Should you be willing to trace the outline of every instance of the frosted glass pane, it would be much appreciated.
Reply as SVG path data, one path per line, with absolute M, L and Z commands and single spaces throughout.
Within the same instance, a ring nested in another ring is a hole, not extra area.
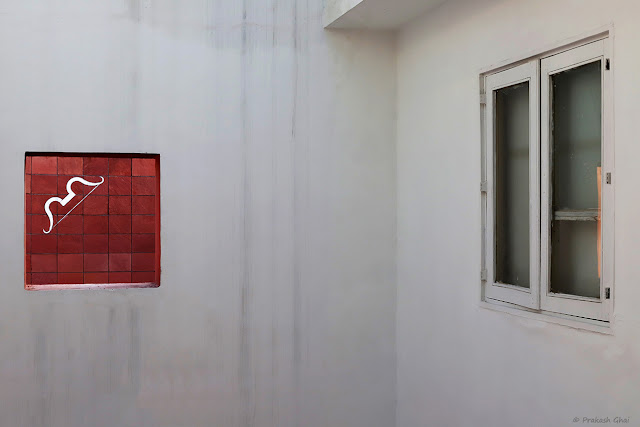
M 552 222 L 551 283 L 549 288 L 552 292 L 598 298 L 600 294 L 600 282 L 598 270 L 598 222 L 599 216 L 598 169 L 601 165 L 601 62 L 597 61 L 552 76 L 552 184 L 554 218 Z
M 551 292 L 599 298 L 600 294 L 600 283 L 598 275 L 597 242 L 597 223 L 593 221 L 555 221 L 553 225 L 552 241 L 553 249 L 551 272 Z
M 598 208 L 597 180 L 597 167 L 601 166 L 601 79 L 600 60 L 552 76 L 553 104 L 553 169 L 554 179 L 553 198 L 556 209 L 583 209 Z
M 496 195 L 496 282 L 509 284 L 529 288 L 529 282 L 529 84 L 527 82 L 495 91 L 495 125 L 496 171 L 495 181 Z

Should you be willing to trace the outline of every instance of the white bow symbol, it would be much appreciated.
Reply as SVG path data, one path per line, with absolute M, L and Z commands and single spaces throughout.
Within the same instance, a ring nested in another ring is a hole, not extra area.
M 44 234 L 49 234 L 55 226 L 56 226 L 67 216 L 94 191 L 104 182 L 104 178 L 100 176 L 101 181 L 97 183 L 93 183 L 85 180 L 83 178 L 77 177 L 71 178 L 67 183 L 66 187 L 68 194 L 64 199 L 57 197 L 53 197 L 47 200 L 44 208 L 50 222 L 50 227 L 48 231 L 43 230 Z M 82 184 L 95 187 L 86 195 L 54 225 L 53 222 L 53 217 L 50 208 L 50 204 L 55 201 L 59 202 L 63 207 L 67 204 L 76 196 L 71 187 L 74 182 L 81 182 Z

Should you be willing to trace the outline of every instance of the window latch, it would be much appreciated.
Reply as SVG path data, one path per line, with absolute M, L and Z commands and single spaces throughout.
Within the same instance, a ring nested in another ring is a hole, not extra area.
M 610 299 L 610 288 L 608 287 L 606 288 L 605 289 L 605 299 Z
M 611 184 L 611 173 L 609 172 L 607 173 L 606 174 L 606 184 Z
M 605 62 L 605 68 L 606 70 L 610 70 L 610 59 L 607 58 Z

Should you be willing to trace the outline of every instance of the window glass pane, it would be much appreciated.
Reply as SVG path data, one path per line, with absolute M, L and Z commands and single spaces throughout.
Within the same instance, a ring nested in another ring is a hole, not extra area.
M 599 298 L 600 288 L 598 270 L 598 227 L 600 203 L 598 184 L 599 169 L 601 165 L 601 62 L 597 61 L 552 76 L 552 128 L 553 202 L 551 280 L 551 292 Z
M 529 83 L 526 82 L 495 91 L 495 124 L 496 170 L 495 182 L 496 194 L 496 278 L 496 282 L 509 284 L 529 288 L 529 133 Z

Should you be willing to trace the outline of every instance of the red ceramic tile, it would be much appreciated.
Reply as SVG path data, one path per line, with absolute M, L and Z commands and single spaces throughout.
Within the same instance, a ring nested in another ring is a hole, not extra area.
M 93 196 L 108 195 L 108 187 L 109 177 L 105 176 L 100 177 L 96 176 L 82 176 L 82 178 L 91 183 L 98 184 L 94 186 L 90 185 L 86 185 L 80 182 L 76 182 L 72 184 L 72 188 L 75 193 L 75 189 L 81 187 L 83 190 L 83 194 L 88 195 L 89 193 Z
M 48 199 L 53 196 L 47 195 L 31 195 L 31 206 L 30 213 L 39 214 L 45 214 L 44 207 Z M 58 212 L 59 203 L 55 202 L 50 204 L 50 210 L 52 214 L 57 214 Z
M 132 214 L 155 214 L 155 196 L 133 196 L 132 205 Z
M 83 173 L 83 157 L 67 156 L 64 157 L 58 157 L 58 169 L 57 173 L 61 175 L 68 175 L 81 176 Z
M 155 273 L 153 272 L 132 272 L 132 283 L 153 283 L 156 281 L 155 278 Z
M 90 216 L 88 215 L 84 217 L 84 234 L 107 234 L 109 231 L 109 216 Z
M 109 283 L 131 283 L 131 272 L 109 272 Z
M 33 157 L 29 156 L 25 158 L 25 173 L 28 174 L 32 173 L 32 158 Z
M 84 215 L 104 215 L 108 214 L 108 206 L 109 200 L 108 196 L 96 196 L 92 194 L 85 199 L 83 203 L 84 205 Z
M 58 215 L 57 219 L 56 219 L 58 234 L 83 234 L 83 216 L 79 215 L 68 215 L 62 219 L 64 217 L 62 215 Z
M 50 229 L 50 221 L 47 215 L 28 215 L 31 220 L 31 232 L 35 234 L 43 234 L 44 231 Z M 53 228 L 49 235 L 57 235 L 57 228 Z
M 31 234 L 32 232 L 32 216 L 34 215 L 25 215 L 25 229 L 27 234 Z
M 84 253 L 108 253 L 109 248 L 108 241 L 108 234 L 96 234 L 94 235 L 84 235 L 84 241 L 83 239 L 84 247 Z
M 109 196 L 109 214 L 131 214 L 131 196 Z
M 57 272 L 57 255 L 53 254 L 54 255 L 31 255 L 31 271 L 34 273 L 38 273 Z
M 131 158 L 109 158 L 109 176 L 131 176 Z
M 57 178 L 57 194 L 62 198 L 66 197 L 68 193 L 67 189 L 67 185 L 70 180 L 75 177 L 71 175 L 59 175 Z M 88 187 L 80 182 L 73 182 L 71 186 L 71 190 L 77 195 L 85 195 L 85 188 L 87 188 L 89 192 L 93 187 Z
M 126 177 L 110 177 L 109 182 L 109 196 L 114 195 L 118 196 L 131 195 L 131 177 Z
M 25 284 L 30 285 L 28 284 L 32 284 L 32 275 L 31 273 L 27 273 L 25 279 Z
M 155 271 L 155 253 L 132 253 L 132 271 Z
M 30 213 L 33 209 L 32 208 L 32 204 L 33 196 L 29 194 L 26 194 L 25 197 L 25 211 L 26 213 Z
M 30 253 L 32 252 L 31 243 L 31 235 L 27 235 L 26 237 L 25 235 L 25 251 L 26 253 Z
M 131 271 L 131 253 L 109 253 L 109 271 Z
M 84 270 L 88 272 L 101 272 L 108 271 L 108 254 L 84 254 Z
M 108 273 L 106 272 L 88 272 L 84 273 L 84 283 L 87 284 L 107 284 L 108 282 Z
M 83 254 L 58 254 L 57 260 L 58 272 L 83 272 Z
M 108 176 L 108 158 L 104 157 L 87 157 L 83 159 L 83 175 L 98 176 Z
M 31 188 L 31 193 L 35 194 L 58 195 L 57 182 L 57 177 L 49 175 L 32 175 Z
M 31 255 L 26 255 L 25 258 L 25 271 L 28 273 L 32 272 L 31 271 Z
M 132 215 L 132 233 L 155 233 L 155 216 L 151 215 Z
M 57 284 L 57 273 L 53 272 L 55 273 L 34 273 L 30 276 L 32 276 L 31 283 L 34 284 Z
M 156 189 L 156 181 L 155 177 L 132 177 L 132 195 L 155 195 Z
M 28 174 L 26 175 L 25 176 L 25 193 L 30 194 L 31 192 L 31 187 L 32 175 Z
M 59 205 L 57 203 L 57 208 L 58 214 L 63 216 L 67 214 L 72 215 L 84 215 L 84 202 L 82 202 L 83 195 L 76 195 L 65 206 Z
M 116 234 L 122 234 L 131 233 L 131 215 L 108 215 L 108 225 L 109 233 Z
M 71 253 L 83 253 L 83 235 L 59 235 L 58 238 L 58 254 Z
M 132 176 L 156 176 L 156 160 L 152 158 L 151 159 L 147 159 L 134 158 L 132 161 Z
M 155 234 L 132 234 L 132 251 L 139 253 L 149 253 L 155 251 Z
M 82 284 L 83 282 L 83 273 L 81 272 L 65 273 L 60 272 L 62 273 L 58 273 L 58 279 L 57 283 L 62 284 Z
M 131 234 L 109 234 L 109 253 L 127 253 L 131 252 Z
M 57 243 L 57 235 L 35 234 L 31 236 L 31 249 L 30 253 L 35 254 L 54 254 L 58 252 Z
M 57 174 L 57 157 L 41 156 L 32 156 L 32 174 L 50 174 L 54 175 Z

